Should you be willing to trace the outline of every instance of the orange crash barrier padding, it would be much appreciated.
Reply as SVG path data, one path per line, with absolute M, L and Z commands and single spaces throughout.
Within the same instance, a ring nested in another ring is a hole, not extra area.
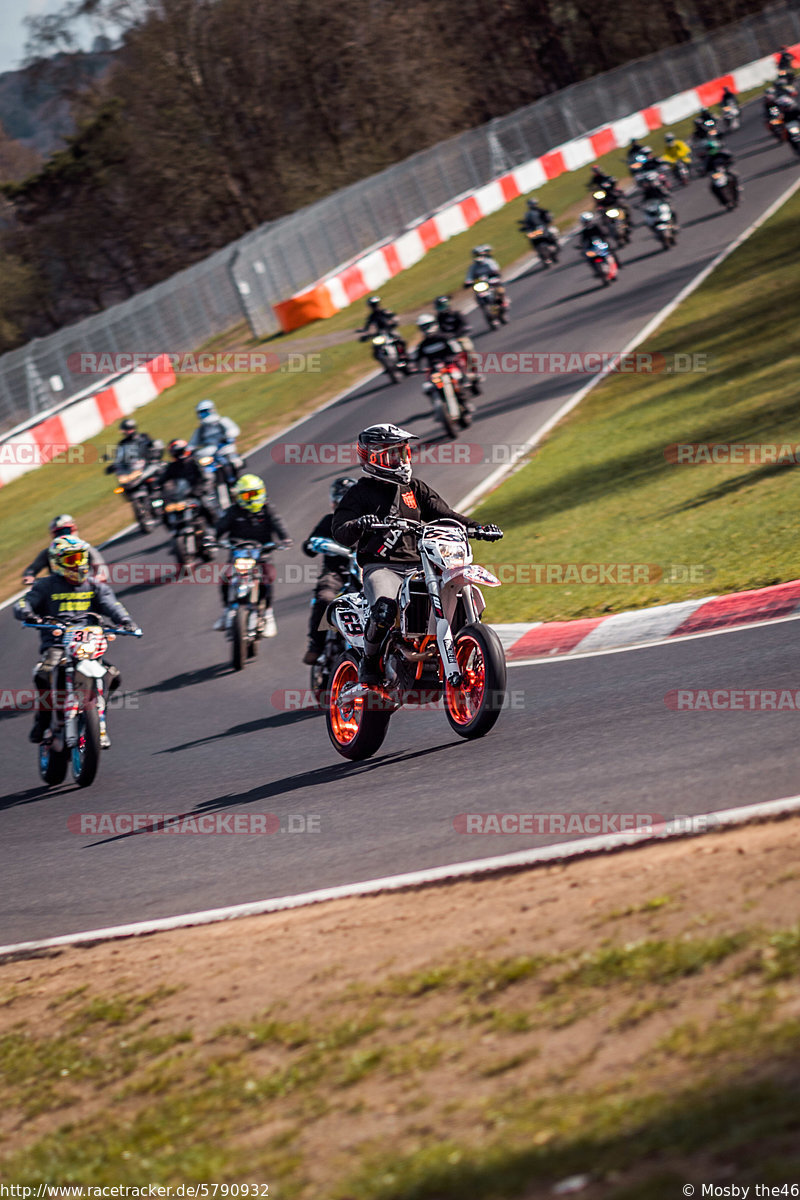
M 284 332 L 288 333 L 313 321 L 329 317 L 337 311 L 326 286 L 320 286 L 300 295 L 274 305 L 274 311 Z

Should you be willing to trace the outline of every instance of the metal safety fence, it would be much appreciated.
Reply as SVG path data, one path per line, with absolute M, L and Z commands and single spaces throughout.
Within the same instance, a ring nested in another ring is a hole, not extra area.
M 68 399 L 110 372 L 74 371 L 79 353 L 187 353 L 245 318 L 256 336 L 263 337 L 279 331 L 274 306 L 375 245 L 391 239 L 459 197 L 563 143 L 666 98 L 773 53 L 779 45 L 800 42 L 800 13 L 796 3 L 787 2 L 686 44 L 670 48 L 573 85 L 485 125 L 458 135 L 244 236 L 204 260 L 121 303 L 0 357 L 0 432 Z

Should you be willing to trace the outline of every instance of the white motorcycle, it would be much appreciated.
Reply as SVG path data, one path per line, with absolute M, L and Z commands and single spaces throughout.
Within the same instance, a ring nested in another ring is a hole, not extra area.
M 25 622 L 23 627 L 57 631 L 61 634 L 60 646 L 64 649 L 63 661 L 51 670 L 52 714 L 50 724 L 39 747 L 39 770 L 42 781 L 51 786 L 62 783 L 71 764 L 74 781 L 81 787 L 89 786 L 94 780 L 99 764 L 101 748 L 110 744 L 107 738 L 107 686 L 108 668 L 103 659 L 109 643 L 117 636 L 142 636 L 141 629 L 110 628 L 102 624 L 102 618 L 91 613 L 83 613 L 37 622 Z
M 480 621 L 485 604 L 479 585 L 500 586 L 496 576 L 474 562 L 466 530 L 458 521 L 442 520 L 424 524 L 397 519 L 371 528 L 388 531 L 387 542 L 410 532 L 416 536 L 422 565 L 404 578 L 399 594 L 397 622 L 387 635 L 381 651 L 382 687 L 373 689 L 358 682 L 359 666 L 364 653 L 364 633 L 369 617 L 369 604 L 362 592 L 342 594 L 332 602 L 327 614 L 328 624 L 342 635 L 347 648 L 334 666 L 328 695 L 327 722 L 329 737 L 338 754 L 351 760 L 362 760 L 377 752 L 384 740 L 392 713 L 404 705 L 437 704 L 443 696 L 446 719 L 458 735 L 469 740 L 485 735 L 496 724 L 506 695 L 506 663 L 503 648 L 495 632 Z M 499 532 L 483 539 L 494 541 L 503 536 Z
M 677 222 L 675 214 L 667 199 L 653 199 L 646 202 L 643 207 L 643 213 L 646 223 L 665 250 L 675 245 L 677 237 Z

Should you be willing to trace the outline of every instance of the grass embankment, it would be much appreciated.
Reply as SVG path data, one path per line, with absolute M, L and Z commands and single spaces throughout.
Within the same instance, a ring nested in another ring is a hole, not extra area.
M 797 447 L 800 442 L 800 415 L 795 394 L 800 357 L 796 332 L 800 311 L 800 279 L 796 267 L 800 195 L 796 195 L 713 273 L 637 351 L 661 353 L 669 364 L 672 355 L 707 355 L 706 372 L 615 375 L 595 389 L 543 442 L 530 462 L 483 503 L 480 513 L 504 527 L 507 536 L 492 561 L 519 564 L 652 564 L 663 569 L 663 576 L 635 586 L 625 582 L 582 583 L 565 571 L 563 584 L 531 586 L 513 584 L 491 594 L 490 620 L 573 618 L 772 584 L 799 577 L 795 519 L 800 503 L 800 473 L 793 458 L 759 461 L 727 465 L 712 462 L 678 465 L 665 453 L 671 444 L 731 443 Z
M 788 821 L 493 879 L 334 904 L 119 943 L 100 944 L 0 966 L 0 1178 L 21 1184 L 269 1183 L 269 1196 L 298 1200 L 528 1200 L 548 1196 L 565 1177 L 584 1176 L 586 1200 L 675 1200 L 682 1183 L 796 1183 L 799 1171 L 800 931 L 797 902 L 799 821 Z
M 195 424 L 194 407 L 199 400 L 210 395 L 244 430 L 240 444 L 245 450 L 352 384 L 370 368 L 370 350 L 351 335 L 363 321 L 364 307 L 360 302 L 324 321 L 313 324 L 293 334 L 255 341 L 242 325 L 209 342 L 206 348 L 220 350 L 264 347 L 282 356 L 292 353 L 319 353 L 319 369 L 292 373 L 281 371 L 266 375 L 187 376 L 137 414 L 142 427 L 166 442 L 175 436 L 188 436 Z M 0 570 L 0 599 L 18 590 L 21 571 L 44 544 L 50 520 L 57 511 L 73 513 L 83 535 L 96 544 L 130 523 L 129 506 L 111 493 L 112 482 L 96 461 L 83 464 L 47 464 L 0 489 L 0 525 L 3 530 L 3 561 Z M 380 291 L 385 303 L 402 315 L 405 336 L 415 335 L 413 320 L 441 292 L 459 293 L 472 246 L 489 241 L 503 267 L 518 259 L 525 245 L 516 223 L 525 211 L 525 200 L 519 199 L 426 255 L 423 261 L 388 282 Z M 587 168 L 557 178 L 536 191 L 543 203 L 553 210 L 562 229 L 572 224 L 586 197 Z M 100 454 L 115 440 L 116 427 L 110 427 L 87 444 Z M 624 156 L 617 150 L 598 160 L 608 169 L 620 175 Z M 682 131 L 688 122 L 674 128 Z

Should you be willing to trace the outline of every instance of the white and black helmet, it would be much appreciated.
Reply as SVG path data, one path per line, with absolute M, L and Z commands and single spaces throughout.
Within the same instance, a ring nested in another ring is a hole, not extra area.
M 419 440 L 416 435 L 395 425 L 386 423 L 373 425 L 363 430 L 358 437 L 357 452 L 364 474 L 389 481 L 407 484 L 411 481 L 412 469 L 410 458 L 410 441 Z
M 431 314 L 423 313 L 417 318 L 417 326 L 424 335 L 430 332 L 437 324 L 436 320 Z

